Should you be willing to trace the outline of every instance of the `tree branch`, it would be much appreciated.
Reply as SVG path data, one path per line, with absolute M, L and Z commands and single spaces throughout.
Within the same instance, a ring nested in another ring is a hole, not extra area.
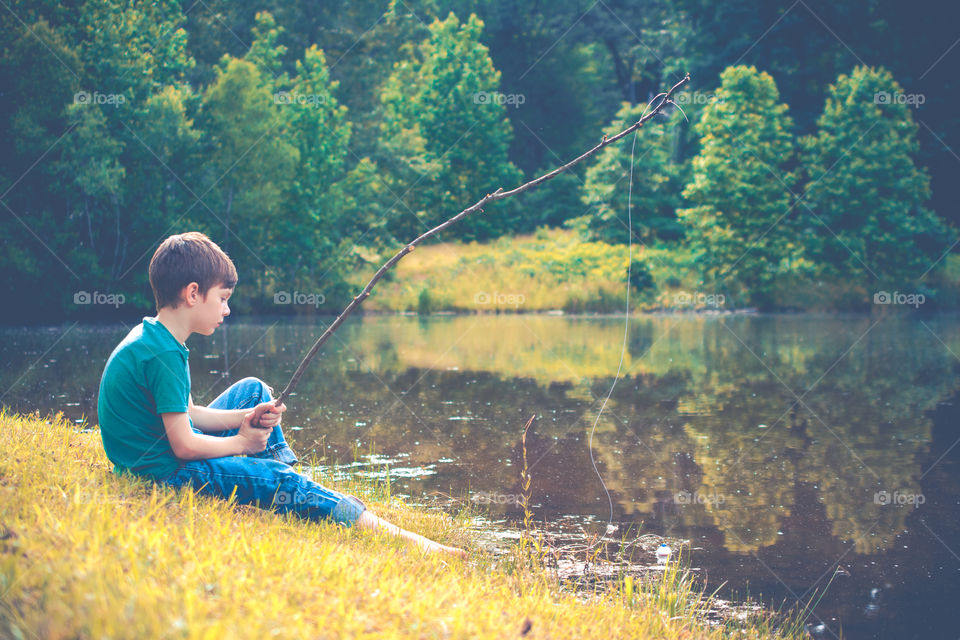
M 649 113 L 645 114 L 631 126 L 610 137 L 604 136 L 600 143 L 573 160 L 552 171 L 509 191 L 499 188 L 443 223 L 417 237 L 381 266 L 364 288 L 327 328 L 305 356 L 286 386 L 275 400 L 275 405 L 279 406 L 285 398 L 289 396 L 302 376 L 304 371 L 321 347 L 356 307 L 360 305 L 383 275 L 407 254 L 413 251 L 418 244 L 453 224 L 489 203 L 513 196 L 535 187 L 551 179 L 594 154 L 598 151 L 638 129 L 649 120 L 656 116 L 667 103 L 672 103 L 671 98 L 675 91 L 689 81 L 689 73 L 667 91 L 656 96 L 651 102 L 659 100 Z

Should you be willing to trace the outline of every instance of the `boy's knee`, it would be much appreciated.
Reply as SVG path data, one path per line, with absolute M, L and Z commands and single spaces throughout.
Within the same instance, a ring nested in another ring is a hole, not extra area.
M 249 376 L 240 380 L 239 383 L 253 387 L 259 387 L 261 390 L 261 396 L 273 398 L 273 389 L 262 380 L 256 377 Z

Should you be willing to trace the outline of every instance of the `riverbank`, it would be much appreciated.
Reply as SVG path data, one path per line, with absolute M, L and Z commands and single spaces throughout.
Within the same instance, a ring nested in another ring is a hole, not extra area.
M 697 263 L 698 257 L 685 245 L 621 245 L 584 241 L 575 230 L 543 228 L 533 234 L 503 237 L 488 243 L 449 242 L 420 246 L 402 260 L 377 285 L 363 306 L 365 312 L 546 313 L 622 313 L 627 303 L 625 284 L 629 268 L 631 286 L 630 307 L 633 312 L 751 312 L 727 288 L 730 282 L 714 287 L 703 284 Z M 960 308 L 960 255 L 947 255 L 922 283 L 902 283 L 899 291 L 843 280 L 794 280 L 782 282 L 771 299 L 772 309 L 783 311 L 843 312 L 898 308 L 936 310 Z M 359 292 L 377 267 L 367 270 L 356 271 L 349 285 Z M 376 266 L 390 256 L 381 256 Z
M 799 632 L 774 634 L 769 615 L 758 613 L 744 620 L 708 625 L 709 598 L 697 591 L 683 571 L 665 571 L 648 580 L 611 579 L 609 587 L 588 598 L 566 591 L 538 563 L 531 547 L 495 559 L 476 543 L 467 525 L 476 514 L 466 509 L 452 515 L 406 506 L 390 495 L 389 484 L 318 478 L 330 487 L 361 495 L 372 509 L 396 523 L 444 543 L 465 547 L 471 554 L 466 561 L 426 556 L 398 540 L 328 523 L 311 523 L 194 494 L 189 488 L 177 492 L 137 479 L 112 476 L 96 430 L 80 431 L 59 415 L 45 418 L 0 412 L 0 634 L 4 637 L 190 637 L 258 638 L 279 633 L 286 637 L 508 637 L 725 638 L 801 637 Z
M 503 237 L 488 243 L 468 243 L 450 242 L 422 246 L 399 262 L 390 277 L 381 281 L 364 305 L 367 311 L 462 312 L 581 312 L 622 313 L 626 299 L 625 281 L 629 265 L 633 289 L 630 306 L 637 309 L 672 308 L 684 309 L 723 308 L 714 298 L 699 300 L 695 288 L 695 275 L 691 256 L 668 255 L 637 245 L 631 250 L 625 245 L 583 241 L 576 231 L 544 228 L 533 234 Z M 672 289 L 659 296 L 652 291 L 654 279 L 670 280 Z M 350 283 L 358 291 L 371 274 L 357 272 Z

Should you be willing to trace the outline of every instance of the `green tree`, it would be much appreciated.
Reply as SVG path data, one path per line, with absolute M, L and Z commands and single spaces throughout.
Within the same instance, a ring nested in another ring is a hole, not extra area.
M 324 52 L 312 45 L 304 53 L 303 59 L 296 62 L 296 74 L 288 91 L 276 92 L 278 107 L 285 122 L 285 139 L 297 149 L 297 163 L 284 194 L 277 214 L 263 230 L 267 241 L 263 256 L 282 276 L 284 282 L 278 284 L 283 290 L 307 287 L 314 291 L 321 289 L 326 299 L 333 303 L 345 297 L 344 275 L 351 262 L 342 260 L 362 224 L 345 216 L 339 198 L 332 188 L 336 180 L 344 181 L 351 131 L 346 108 L 333 97 L 339 83 L 330 81 Z
M 35 314 L 50 318 L 63 311 L 114 313 L 118 310 L 73 306 L 73 292 L 98 290 L 124 294 L 130 309 L 149 305 L 145 269 L 134 268 L 180 211 L 185 192 L 181 184 L 190 175 L 190 153 L 195 134 L 187 114 L 191 93 L 183 77 L 193 62 L 185 52 L 186 34 L 180 27 L 183 18 L 177 2 L 120 2 L 113 0 L 89 0 L 70 12 L 42 3 L 27 3 L 0 20 L 0 33 L 13 35 L 0 54 L 0 75 L 3 79 L 4 106 L 0 110 L 0 135 L 11 144 L 0 165 L 5 205 L 20 220 L 0 233 L 0 244 L 9 245 L 0 268 L 23 288 L 19 298 L 30 300 L 25 317 Z M 28 260 L 16 247 L 28 246 L 39 260 Z
M 909 97 L 886 69 L 857 66 L 850 75 L 841 74 L 830 88 L 823 113 L 818 120 L 818 133 L 801 139 L 803 165 L 808 180 L 804 195 L 804 211 L 816 239 L 807 244 L 827 277 L 855 282 L 864 302 L 877 290 L 892 287 L 902 287 L 922 276 L 944 252 L 948 238 L 944 223 L 924 205 L 930 197 L 929 178 L 925 169 L 917 165 L 917 127 L 907 101 Z
M 0 294 L 7 300 L 18 300 L 18 314 L 10 314 L 10 321 L 24 322 L 36 317 L 49 317 L 63 306 L 68 288 L 79 289 L 80 275 L 74 265 L 78 252 L 77 243 L 72 237 L 77 230 L 77 223 L 70 224 L 65 202 L 51 191 L 55 176 L 50 164 L 36 160 L 64 149 L 59 138 L 69 129 L 62 111 L 78 89 L 76 74 L 80 67 L 79 54 L 68 36 L 41 17 L 29 23 L 30 31 L 15 23 L 14 16 L 8 14 L 0 20 L 4 44 L 0 51 L 0 73 L 4 97 L 0 104 L 0 137 L 4 142 L 4 152 L 0 154 L 0 271 Z
M 394 220 L 392 227 L 395 234 L 404 238 L 419 234 L 500 187 L 511 188 L 520 181 L 520 172 L 506 157 L 513 132 L 506 115 L 506 96 L 498 92 L 500 74 L 493 66 L 486 47 L 479 42 L 483 24 L 474 14 L 462 24 L 452 12 L 444 21 L 436 21 L 430 25 L 430 37 L 420 45 L 415 58 L 397 63 L 381 94 L 384 110 L 382 126 L 383 142 L 378 163 L 394 175 L 394 189 L 404 208 Z M 496 205 L 468 217 L 458 227 L 457 236 L 469 239 L 489 238 L 508 231 L 510 206 Z
M 282 110 L 276 84 L 286 79 L 271 76 L 267 46 L 256 42 L 250 51 L 252 60 L 224 56 L 216 70 L 216 79 L 205 91 L 199 120 L 205 136 L 205 160 L 207 191 L 195 219 L 209 229 L 235 263 L 241 280 L 253 285 L 248 291 L 248 299 L 265 300 L 267 279 L 275 281 L 282 276 L 267 254 L 271 236 L 267 231 L 272 219 L 281 209 L 300 159 L 297 147 L 284 136 L 289 117 Z M 262 14 L 260 20 L 265 38 L 274 39 L 272 19 Z
M 651 120 L 638 131 L 635 148 L 632 134 L 602 150 L 596 162 L 588 168 L 581 196 L 583 203 L 590 208 L 587 227 L 593 238 L 612 243 L 626 243 L 628 239 L 627 200 L 632 204 L 634 237 L 647 244 L 658 238 L 675 239 L 682 234 L 682 228 L 677 220 L 675 212 L 680 200 L 679 167 L 671 160 L 674 152 L 676 121 L 665 117 Z M 603 131 L 608 135 L 614 135 L 639 120 L 647 107 L 646 103 L 633 106 L 624 102 L 613 123 Z M 632 191 L 630 187 L 631 164 L 631 150 L 633 159 Z
M 701 255 L 698 261 L 702 268 L 706 286 L 728 292 L 736 303 L 772 306 L 774 285 L 777 279 L 793 272 L 800 266 L 802 245 L 795 235 L 796 213 L 792 206 L 795 177 L 791 170 L 794 153 L 794 142 L 787 105 L 780 103 L 778 90 L 771 76 L 752 67 L 736 66 L 724 70 L 714 101 L 706 106 L 695 129 L 700 137 L 701 152 L 692 160 L 692 177 L 682 194 L 691 206 L 677 211 L 686 228 L 689 241 Z
M 66 106 L 67 119 L 76 126 L 67 137 L 60 169 L 63 180 L 73 179 L 73 188 L 67 192 L 72 214 L 86 220 L 85 248 L 89 251 L 94 265 L 84 267 L 92 281 L 89 286 L 102 286 L 123 291 L 133 306 L 150 305 L 152 300 L 141 258 L 152 251 L 158 240 L 184 212 L 193 198 L 185 186 L 192 178 L 198 134 L 189 117 L 193 93 L 184 76 L 195 63 L 186 53 L 187 32 L 181 27 L 184 18 L 177 2 L 119 2 L 115 0 L 88 0 L 77 20 L 78 47 L 83 61 L 83 83 L 79 88 L 89 99 Z M 107 102 L 97 102 L 96 95 L 106 96 Z

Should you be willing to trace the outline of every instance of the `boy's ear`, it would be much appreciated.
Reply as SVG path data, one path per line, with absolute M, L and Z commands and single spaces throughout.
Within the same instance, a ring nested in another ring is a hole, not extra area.
M 192 307 L 200 301 L 199 286 L 197 282 L 191 282 L 183 288 L 181 292 L 181 299 L 188 307 Z

